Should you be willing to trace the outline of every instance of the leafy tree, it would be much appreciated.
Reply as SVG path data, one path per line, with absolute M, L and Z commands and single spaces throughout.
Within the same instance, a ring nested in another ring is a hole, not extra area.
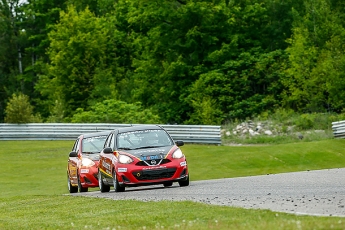
M 19 68 L 21 63 L 18 56 L 19 52 L 18 51 L 20 47 L 20 39 L 21 29 L 18 24 L 21 4 L 18 0 L 1 0 L 0 3 L 0 121 L 4 120 L 4 111 L 6 102 L 13 92 L 22 91 L 23 87 L 23 83 L 20 78 L 20 72 Z
M 13 94 L 12 97 L 7 104 L 5 111 L 6 116 L 5 117 L 5 122 L 10 123 L 25 123 L 36 122 L 40 122 L 41 120 L 39 115 L 34 115 L 33 112 L 33 106 L 30 104 L 28 96 L 21 93 L 17 93 L 19 94 Z
M 26 1 L 14 0 L 2 0 L 0 3 L 0 72 L 1 79 L 0 80 L 1 85 L 0 90 L 1 97 L 0 102 L 0 121 L 3 113 L 2 105 L 13 92 L 21 92 L 32 98 L 32 103 L 36 106 L 40 96 L 34 91 L 34 87 L 37 80 L 37 73 L 40 72 L 40 66 L 35 65 L 39 59 L 48 62 L 47 56 L 45 53 L 48 46 L 47 32 L 49 25 L 53 24 L 58 20 L 60 6 L 63 5 L 63 1 L 30 0 Z M 35 109 L 42 109 L 35 106 Z
M 87 9 L 79 13 L 71 5 L 66 12 L 61 12 L 60 22 L 54 26 L 54 30 L 49 33 L 49 38 L 51 42 L 48 52 L 51 62 L 47 67 L 46 71 L 46 75 L 41 75 L 39 84 L 37 85 L 37 89 L 52 102 L 58 101 L 64 105 L 65 116 L 70 117 L 77 108 L 86 109 L 93 98 L 97 98 L 98 101 L 116 95 L 114 79 L 112 77 L 112 70 L 107 66 L 113 64 L 107 58 L 108 39 L 109 31 L 105 22 L 101 19 L 96 17 Z
M 224 71 L 218 69 L 201 75 L 199 79 L 192 85 L 188 100 L 193 101 L 193 107 L 198 108 L 194 105 L 203 104 L 208 97 L 213 99 L 212 107 L 214 111 L 221 111 L 217 117 L 222 119 L 222 121 L 231 120 L 236 118 L 243 119 L 249 118 L 253 116 L 258 115 L 265 111 L 274 111 L 279 105 L 280 100 L 279 96 L 283 86 L 279 82 L 282 72 L 280 69 L 281 64 L 285 59 L 282 51 L 277 51 L 266 54 L 254 53 L 243 53 L 235 60 L 226 61 L 222 66 Z M 194 119 L 201 113 L 197 110 L 190 116 Z
M 68 5 L 72 5 L 76 7 L 76 9 L 78 12 L 83 11 L 87 8 L 98 17 L 113 13 L 116 1 L 108 0 L 68 0 Z
M 345 106 L 343 98 L 345 86 L 343 82 L 344 74 L 344 37 L 345 31 L 344 27 L 343 14 L 335 1 L 323 1 L 305 1 L 305 8 L 306 14 L 303 16 L 295 11 L 295 22 L 293 30 L 293 35 L 289 42 L 291 44 L 287 51 L 289 55 L 289 67 L 286 72 L 286 76 L 282 82 L 288 88 L 284 93 L 284 104 L 298 111 L 309 112 L 340 111 Z
M 89 108 L 91 110 L 85 111 L 79 107 L 76 112 L 72 117 L 71 122 L 76 123 L 110 123 L 139 124 L 159 124 L 161 121 L 158 115 L 157 115 L 150 109 L 143 109 L 140 103 L 131 104 L 121 101 L 111 99 L 101 102 L 97 103 Z
M 133 61 L 135 69 L 133 77 L 135 87 L 132 91 L 134 102 L 139 100 L 146 106 L 156 108 L 166 122 L 188 123 L 205 122 L 217 123 L 221 120 L 235 118 L 243 118 L 254 115 L 266 110 L 273 110 L 278 105 L 282 88 L 280 81 L 285 55 L 282 50 L 286 48 L 285 40 L 291 32 L 286 30 L 292 22 L 291 9 L 294 1 L 288 1 L 281 4 L 274 4 L 270 1 L 261 2 L 257 1 L 241 1 L 237 2 L 221 1 L 162 1 L 158 4 L 151 1 L 134 1 L 127 3 L 127 20 L 135 38 L 136 55 Z M 212 112 L 201 114 L 208 104 L 212 104 Z M 272 10 L 278 14 L 273 16 Z M 300 2 L 294 5 L 299 7 Z
M 188 89 L 193 82 L 197 79 L 200 74 L 208 65 L 208 63 L 204 63 L 208 53 L 216 49 L 216 47 L 221 45 L 223 37 L 228 35 L 220 30 L 228 20 L 224 6 L 220 6 L 207 1 L 198 2 L 188 1 L 184 2 L 178 1 L 161 1 L 159 5 L 151 1 L 142 1 L 138 3 L 133 2 L 128 8 L 130 26 L 137 35 L 134 44 L 136 45 L 137 55 L 133 62 L 135 68 L 134 83 L 136 87 L 133 91 L 133 96 L 134 100 L 140 100 L 144 106 L 152 106 L 158 110 L 166 122 L 175 123 L 180 123 L 187 119 L 191 106 L 185 99 L 188 95 Z

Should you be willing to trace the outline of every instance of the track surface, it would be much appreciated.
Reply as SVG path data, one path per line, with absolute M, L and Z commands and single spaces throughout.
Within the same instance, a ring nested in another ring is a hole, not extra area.
M 258 176 L 223 179 L 198 181 L 191 181 L 190 186 L 186 187 L 179 187 L 178 183 L 174 183 L 172 187 L 166 188 L 162 185 L 127 188 L 125 192 L 121 193 L 116 193 L 112 191 L 108 193 L 95 192 L 79 193 L 73 195 L 97 197 L 118 200 L 128 199 L 144 201 L 156 201 L 165 200 L 176 201 L 187 200 L 216 205 L 232 206 L 257 209 L 268 209 L 274 211 L 306 215 L 329 216 L 336 216 L 345 217 L 345 168 L 333 169 L 309 171 Z

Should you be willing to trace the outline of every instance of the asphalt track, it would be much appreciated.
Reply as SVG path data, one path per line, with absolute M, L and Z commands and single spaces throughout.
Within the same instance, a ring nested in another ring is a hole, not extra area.
M 174 183 L 172 187 L 166 188 L 161 185 L 127 188 L 125 192 L 121 193 L 116 193 L 112 190 L 108 193 L 102 193 L 98 191 L 83 193 L 77 193 L 72 195 L 97 197 L 118 200 L 122 200 L 127 199 L 145 201 L 158 201 L 163 200 L 176 201 L 187 200 L 215 205 L 231 206 L 255 209 L 268 209 L 273 211 L 291 213 L 301 215 L 334 216 L 345 217 L 345 168 L 340 168 L 336 169 L 331 169 L 266 175 L 212 180 L 196 181 L 191 181 L 190 186 L 186 187 L 179 187 L 178 183 Z

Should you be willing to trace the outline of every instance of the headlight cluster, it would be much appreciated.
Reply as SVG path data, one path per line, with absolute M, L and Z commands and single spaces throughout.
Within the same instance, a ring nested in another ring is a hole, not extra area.
M 133 162 L 133 159 L 126 155 L 119 155 L 118 160 L 120 163 L 125 164 L 129 164 Z
M 180 158 L 184 157 L 184 155 L 180 149 L 177 149 L 172 155 L 172 157 L 176 159 L 180 159 Z
M 90 167 L 94 165 L 95 165 L 94 161 L 90 160 L 92 159 L 87 158 L 83 158 L 82 161 L 82 166 Z

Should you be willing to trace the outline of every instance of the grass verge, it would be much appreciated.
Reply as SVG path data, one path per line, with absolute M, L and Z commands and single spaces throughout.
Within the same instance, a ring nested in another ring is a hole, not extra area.
M 54 196 L 21 196 L 4 199 L 0 198 L 0 229 L 120 229 L 124 230 L 131 229 L 229 229 L 236 229 L 240 230 L 249 229 L 289 229 L 293 230 L 298 229 L 344 229 L 345 225 L 344 218 L 332 217 L 295 216 L 296 215 L 273 212 L 265 210 L 253 210 L 229 207 L 215 206 L 192 202 L 170 202 L 164 201 L 158 202 L 116 201 L 104 199 L 79 197 L 60 196 L 56 195 Z
M 238 208 L 215 206 L 190 202 L 171 202 L 163 201 L 157 202 L 117 201 L 102 199 L 65 196 L 67 189 L 66 171 L 68 154 L 73 145 L 73 141 L 0 141 L 0 175 L 0 229 L 170 229 L 338 229 L 345 229 L 345 218 L 333 217 L 321 217 L 299 216 L 262 210 L 250 210 Z M 187 157 L 192 180 L 214 179 L 308 170 L 344 167 L 345 163 L 344 151 L 345 145 L 344 140 L 331 139 L 319 141 L 276 145 L 250 146 L 185 145 L 181 148 Z

